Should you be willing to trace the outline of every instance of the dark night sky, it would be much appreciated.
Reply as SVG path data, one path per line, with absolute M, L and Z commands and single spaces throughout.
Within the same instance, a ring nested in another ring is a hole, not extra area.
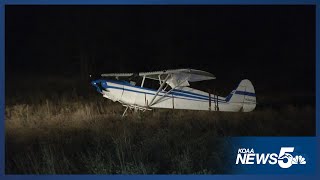
M 80 74 L 80 59 L 88 59 L 90 70 L 96 73 L 105 72 L 116 72 L 147 71 L 178 68 L 191 68 L 205 70 L 216 75 L 218 81 L 235 86 L 241 79 L 246 78 L 252 80 L 255 87 L 261 91 L 278 88 L 284 91 L 293 90 L 300 92 L 315 93 L 315 6 L 6 6 L 6 81 L 13 77 L 30 76 L 36 76 L 49 77 L 60 76 L 71 77 L 71 74 Z

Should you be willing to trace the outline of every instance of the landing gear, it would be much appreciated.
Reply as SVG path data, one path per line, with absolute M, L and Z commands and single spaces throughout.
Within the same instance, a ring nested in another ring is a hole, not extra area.
M 135 105 L 123 105 L 125 108 L 126 106 L 126 108 L 122 115 L 122 119 L 125 115 L 126 117 L 126 113 L 128 109 L 133 110 L 136 112 L 139 111 L 145 112 L 147 110 L 152 110 L 152 109 L 145 107 L 143 107 Z
M 122 115 L 122 118 L 125 116 L 127 111 L 129 107 L 127 106 L 125 110 Z

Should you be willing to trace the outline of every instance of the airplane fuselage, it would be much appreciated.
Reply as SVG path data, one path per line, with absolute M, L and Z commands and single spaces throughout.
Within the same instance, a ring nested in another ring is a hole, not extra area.
M 121 104 L 134 106 L 151 109 L 154 108 L 181 109 L 196 110 L 219 111 L 239 111 L 243 110 L 243 102 L 230 102 L 230 97 L 222 97 L 202 91 L 195 89 L 187 87 L 178 87 L 175 89 L 167 91 L 162 90 L 157 93 L 157 90 L 133 85 L 125 81 L 106 80 L 102 79 L 103 80 L 98 80 L 92 81 L 92 85 L 96 87 L 97 91 L 103 95 L 103 97 L 107 98 L 115 102 L 120 102 Z M 254 102 L 255 100 L 255 95 L 246 92 L 247 99 L 254 96 Z M 248 112 L 254 109 L 255 105 L 245 111 Z M 237 93 L 237 91 L 232 93 Z

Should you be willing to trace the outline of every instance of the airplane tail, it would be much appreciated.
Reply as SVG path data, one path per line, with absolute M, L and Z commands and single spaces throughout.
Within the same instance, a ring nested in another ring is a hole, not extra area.
M 254 88 L 252 84 L 248 79 L 245 79 L 241 81 L 236 89 L 231 92 L 226 98 L 226 100 L 228 103 L 232 103 L 241 105 L 240 111 L 245 112 L 249 112 L 254 110 L 256 106 L 256 97 Z

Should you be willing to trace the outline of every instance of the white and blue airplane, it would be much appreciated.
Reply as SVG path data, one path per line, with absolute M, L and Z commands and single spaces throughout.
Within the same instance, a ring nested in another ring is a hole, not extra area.
M 193 82 L 216 79 L 214 75 L 204 71 L 192 69 L 176 69 L 174 70 L 169 70 L 149 72 L 131 73 L 117 73 L 101 74 L 101 77 L 110 79 L 100 79 L 92 81 L 91 83 L 96 89 L 100 93 L 105 97 L 115 102 L 119 102 L 126 108 L 122 116 L 124 116 L 128 108 L 136 110 L 140 110 L 144 111 L 156 108 L 178 109 L 195 110 L 217 111 L 234 112 L 250 112 L 254 110 L 256 106 L 256 97 L 254 88 L 251 82 L 246 79 L 242 80 L 236 88 L 227 97 L 223 97 L 188 87 L 190 86 L 189 82 Z M 157 90 L 144 87 L 144 83 L 146 79 L 149 79 L 159 81 L 159 87 Z M 142 83 L 138 86 L 132 81 L 128 82 L 128 81 L 119 80 L 120 77 L 138 77 L 142 78 Z M 112 77 L 117 80 L 111 80 Z

